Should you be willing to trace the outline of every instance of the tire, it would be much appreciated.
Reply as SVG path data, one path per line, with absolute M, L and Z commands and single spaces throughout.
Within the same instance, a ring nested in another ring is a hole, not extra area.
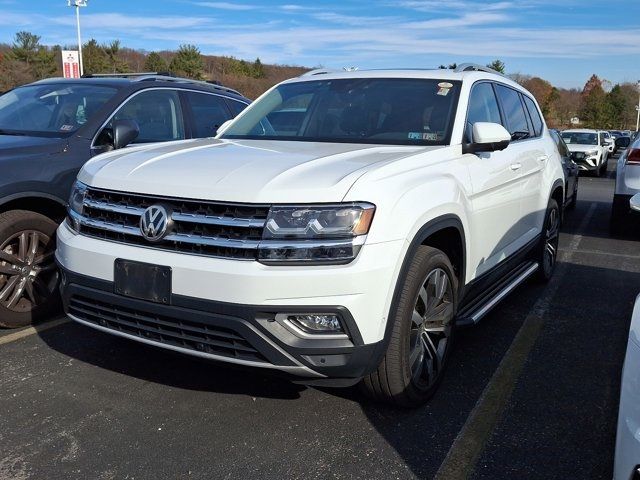
M 628 210 L 629 210 L 628 206 L 623 203 L 618 201 L 615 198 L 612 204 L 610 220 L 610 233 L 615 236 L 619 235 L 623 235 L 629 232 Z
M 58 279 L 54 258 L 57 223 L 45 216 L 31 211 L 14 210 L 0 214 L 0 327 L 11 328 L 23 327 L 54 314 L 59 310 L 60 303 L 57 285 Z
M 416 252 L 406 276 L 400 280 L 400 296 L 396 310 L 390 314 L 389 321 L 393 322 L 391 336 L 386 352 L 376 371 L 364 378 L 361 384 L 366 394 L 375 400 L 407 408 L 420 406 L 431 398 L 442 380 L 454 339 L 455 329 L 454 321 L 458 299 L 458 282 L 449 259 L 442 251 L 428 246 L 420 246 Z M 432 323 L 427 327 L 426 321 L 430 319 Z
M 576 179 L 575 181 L 573 194 L 571 200 L 566 206 L 566 210 L 575 210 L 577 204 L 578 184 L 578 178 L 576 175 Z
M 548 282 L 552 276 L 555 269 L 557 259 L 559 235 L 561 216 L 558 204 L 555 199 L 550 199 L 545 216 L 544 224 L 540 244 L 537 249 L 536 259 L 539 265 L 537 272 L 538 281 Z

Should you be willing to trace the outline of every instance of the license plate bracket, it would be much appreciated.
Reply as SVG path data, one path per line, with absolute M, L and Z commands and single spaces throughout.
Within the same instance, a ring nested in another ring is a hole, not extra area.
M 169 304 L 171 299 L 172 283 L 172 271 L 171 267 L 121 259 L 116 259 L 114 263 L 114 284 L 115 293 L 124 296 L 164 304 Z

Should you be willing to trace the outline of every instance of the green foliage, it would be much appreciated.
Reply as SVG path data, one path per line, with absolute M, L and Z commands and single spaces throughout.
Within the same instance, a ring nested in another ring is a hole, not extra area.
M 497 59 L 491 63 L 487 65 L 487 67 L 497 71 L 498 72 L 504 74 L 505 72 L 505 64 L 501 60 Z
M 106 56 L 109 67 L 110 73 L 125 73 L 129 71 L 128 65 L 118 56 L 120 51 L 120 40 L 113 40 L 110 44 L 101 46 Z
M 85 74 L 104 73 L 109 72 L 109 58 L 102 46 L 101 47 L 95 39 L 90 39 L 83 47 L 82 53 L 83 55 L 83 69 Z
M 12 60 L 18 62 L 24 62 L 31 74 L 36 78 L 40 78 L 53 75 L 57 72 L 56 51 L 41 45 L 39 36 L 26 31 L 21 31 L 16 33 L 15 38 L 10 51 L 7 56 L 7 60 Z
M 199 80 L 203 79 L 204 69 L 204 62 L 199 49 L 195 45 L 185 44 L 180 46 L 178 51 L 170 63 L 170 70 L 177 75 Z
M 168 64 L 157 52 L 152 52 L 145 58 L 144 70 L 148 72 L 165 72 L 169 69 Z
M 442 63 L 439 67 L 439 69 L 451 69 L 455 70 L 457 67 L 457 63 L 453 63 L 446 66 L 443 64 Z

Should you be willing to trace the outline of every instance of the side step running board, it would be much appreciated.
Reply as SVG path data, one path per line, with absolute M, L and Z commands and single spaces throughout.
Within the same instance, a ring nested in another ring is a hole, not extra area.
M 529 262 L 519 267 L 516 271 L 506 278 L 504 282 L 488 294 L 483 301 L 475 302 L 459 314 L 456 320 L 456 325 L 468 325 L 475 324 L 497 305 L 503 299 L 530 276 L 539 268 L 539 264 L 535 262 Z

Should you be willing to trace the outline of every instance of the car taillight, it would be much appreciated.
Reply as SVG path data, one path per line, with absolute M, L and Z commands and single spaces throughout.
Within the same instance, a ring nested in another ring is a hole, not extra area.
M 637 149 L 631 149 L 627 155 L 626 164 L 633 165 L 640 165 L 640 149 L 636 148 Z

